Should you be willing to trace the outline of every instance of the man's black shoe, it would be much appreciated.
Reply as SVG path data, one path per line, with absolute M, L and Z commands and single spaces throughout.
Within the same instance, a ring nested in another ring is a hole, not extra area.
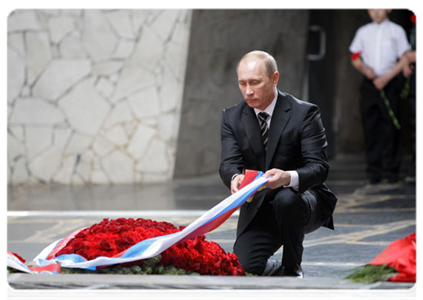
M 262 276 L 281 276 L 282 269 L 283 269 L 282 265 L 281 260 L 273 259 L 269 259 L 267 262 L 265 269 L 261 275 Z
M 300 265 L 298 265 L 294 267 L 286 267 L 284 266 L 281 273 L 281 276 L 286 276 L 300 278 L 304 278 L 304 273 Z

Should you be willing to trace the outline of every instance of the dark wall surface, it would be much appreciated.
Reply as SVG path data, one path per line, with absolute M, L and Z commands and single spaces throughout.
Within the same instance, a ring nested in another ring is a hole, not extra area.
M 193 10 L 192 21 L 181 117 L 176 158 L 175 178 L 217 173 L 220 162 L 220 126 L 222 109 L 244 100 L 237 86 L 236 66 L 240 58 L 247 52 L 259 49 L 268 52 L 276 58 L 279 67 L 280 77 L 278 88 L 301 99 L 301 90 L 304 73 L 308 17 L 309 12 L 305 10 Z

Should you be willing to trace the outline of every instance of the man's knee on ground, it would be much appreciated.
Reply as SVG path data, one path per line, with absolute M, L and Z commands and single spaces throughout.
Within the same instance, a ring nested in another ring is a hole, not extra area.
M 257 256 L 252 255 L 249 251 L 238 251 L 240 250 L 238 247 L 237 242 L 234 247 L 234 254 L 238 256 L 237 257 L 245 272 L 252 273 L 252 274 L 261 275 L 263 272 L 266 266 L 266 261 L 265 259 L 261 259 Z M 241 250 L 245 250 L 247 249 L 243 249 Z
M 260 263 L 256 263 L 249 261 L 244 262 L 244 263 L 240 261 L 240 262 L 243 267 L 245 272 L 257 275 L 261 275 L 263 272 L 266 266 L 266 262 Z

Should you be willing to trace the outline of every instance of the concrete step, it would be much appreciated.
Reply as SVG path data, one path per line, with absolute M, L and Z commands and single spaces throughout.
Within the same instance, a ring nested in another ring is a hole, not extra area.
M 222 276 L 195 276 L 151 275 L 108 275 L 104 274 L 94 275 L 90 274 L 54 275 L 42 275 L 20 274 L 8 274 L 8 282 L 11 287 L 17 289 L 125 289 L 407 289 L 412 288 L 414 284 L 408 283 L 382 282 L 370 284 L 357 283 L 350 280 L 330 278 L 314 277 L 306 277 L 301 279 L 286 277 L 244 277 Z

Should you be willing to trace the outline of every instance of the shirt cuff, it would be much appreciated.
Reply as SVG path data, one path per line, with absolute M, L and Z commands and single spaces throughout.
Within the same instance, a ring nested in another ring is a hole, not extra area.
M 287 188 L 290 187 L 296 190 L 300 189 L 299 188 L 299 176 L 297 171 L 287 171 L 291 176 L 291 180 L 289 185 L 283 187 Z

